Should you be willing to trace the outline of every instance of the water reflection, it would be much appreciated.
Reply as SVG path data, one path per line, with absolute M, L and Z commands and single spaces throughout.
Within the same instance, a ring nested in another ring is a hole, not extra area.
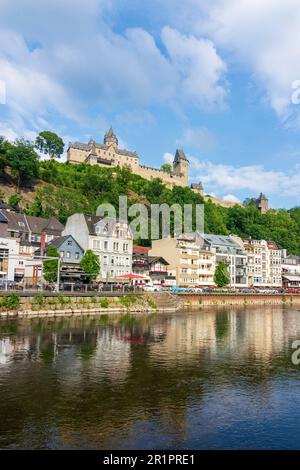
M 94 318 L 38 319 L 0 322 L 0 391 L 2 399 L 0 405 L 0 447 L 5 448 L 211 448 L 300 448 L 297 430 L 300 417 L 300 399 L 297 392 L 299 384 L 299 369 L 291 364 L 291 342 L 300 338 L 300 313 L 297 309 L 273 307 L 212 309 L 195 313 L 136 317 L 131 316 Z

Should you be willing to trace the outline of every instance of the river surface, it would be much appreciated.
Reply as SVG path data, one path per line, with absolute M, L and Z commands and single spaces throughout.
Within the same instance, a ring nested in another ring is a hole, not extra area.
M 293 341 L 300 339 L 300 308 L 267 307 L 241 308 L 209 308 L 196 312 L 163 315 L 73 318 L 42 319 L 0 321 L 0 448 L 71 449 L 300 449 L 300 366 L 292 363 Z

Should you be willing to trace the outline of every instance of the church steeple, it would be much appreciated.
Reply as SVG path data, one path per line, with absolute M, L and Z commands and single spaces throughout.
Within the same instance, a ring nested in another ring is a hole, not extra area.
M 108 146 L 112 145 L 115 147 L 119 146 L 118 145 L 118 140 L 111 126 L 110 129 L 106 133 L 104 137 L 104 144 Z

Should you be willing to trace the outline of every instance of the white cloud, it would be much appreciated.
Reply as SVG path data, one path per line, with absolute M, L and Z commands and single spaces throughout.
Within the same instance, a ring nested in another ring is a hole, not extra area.
M 234 191 L 246 191 L 254 195 L 259 193 L 263 190 L 268 195 L 280 195 L 284 197 L 292 196 L 296 197 L 300 197 L 300 165 L 296 165 L 287 171 L 266 170 L 263 165 L 235 166 L 229 165 L 215 164 L 209 161 L 200 161 L 192 156 L 188 156 L 190 162 L 191 172 L 193 181 L 202 181 L 205 192 L 209 192 L 213 191 L 219 194 L 224 194 L 224 191 L 228 191 L 230 195 Z
M 232 194 L 228 194 L 224 196 L 223 197 L 222 199 L 226 201 L 232 202 L 239 203 L 241 202 L 239 198 Z
M 224 104 L 226 93 L 226 89 L 222 80 L 226 71 L 226 65 L 217 53 L 216 49 L 212 41 L 196 37 L 191 35 L 187 36 L 182 34 L 178 31 L 169 27 L 164 27 L 162 33 L 162 38 L 175 69 L 179 74 L 181 78 L 180 86 L 183 95 L 193 100 L 200 106 L 211 106 Z
M 299 44 L 300 40 L 300 15 L 299 0 L 217 0 L 208 3 L 195 0 L 188 0 L 184 4 L 184 14 L 179 2 L 174 6 L 174 1 L 170 2 L 174 23 L 182 25 L 196 35 L 207 35 L 221 51 L 226 53 L 227 61 L 241 66 L 252 74 L 252 78 L 259 84 L 264 92 L 265 99 L 286 124 L 299 123 L 299 108 L 291 103 L 292 89 L 292 83 L 300 78 Z
M 192 148 L 203 151 L 206 151 L 212 148 L 215 142 L 215 136 L 205 127 L 198 127 L 196 128 L 189 128 L 185 129 L 181 138 L 176 141 L 178 145 L 182 146 L 186 146 Z
M 165 163 L 173 164 L 174 159 L 174 155 L 173 155 L 170 153 L 166 152 L 163 156 L 163 159 Z
M 42 118 L 48 119 L 51 113 L 58 113 L 87 127 L 93 125 L 94 120 L 90 115 L 91 109 L 101 112 L 119 113 L 120 109 L 129 108 L 137 109 L 155 105 L 165 105 L 174 107 L 219 105 L 224 102 L 226 90 L 222 82 L 227 70 L 211 41 L 184 35 L 169 27 L 163 28 L 161 39 L 165 52 L 160 49 L 153 35 L 141 28 L 132 28 L 116 33 L 110 26 L 108 16 L 103 14 L 112 8 L 112 2 L 105 0 L 67 0 L 63 2 L 54 0 L 45 8 L 44 1 L 26 0 L 22 3 L 22 15 L 19 14 L 19 7 L 13 2 L 2 0 L 0 6 L 0 79 L 7 83 L 7 106 L 25 119 Z

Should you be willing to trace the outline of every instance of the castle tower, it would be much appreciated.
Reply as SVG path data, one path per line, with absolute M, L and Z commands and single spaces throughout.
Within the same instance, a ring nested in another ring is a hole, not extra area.
M 112 146 L 115 148 L 119 147 L 118 146 L 118 140 L 111 126 L 109 130 L 105 135 L 104 138 L 104 144 L 108 146 Z
M 195 183 L 191 184 L 191 188 L 193 192 L 197 193 L 203 196 L 204 194 L 204 190 L 202 182 L 200 181 L 199 183 Z
M 183 150 L 181 149 L 177 149 L 173 163 L 173 173 L 178 176 L 182 176 L 183 177 L 185 186 L 188 186 L 188 165 L 189 163 Z
M 256 206 L 260 211 L 263 214 L 267 213 L 269 209 L 269 202 L 267 197 L 262 193 L 260 193 L 260 196 L 255 201 Z

